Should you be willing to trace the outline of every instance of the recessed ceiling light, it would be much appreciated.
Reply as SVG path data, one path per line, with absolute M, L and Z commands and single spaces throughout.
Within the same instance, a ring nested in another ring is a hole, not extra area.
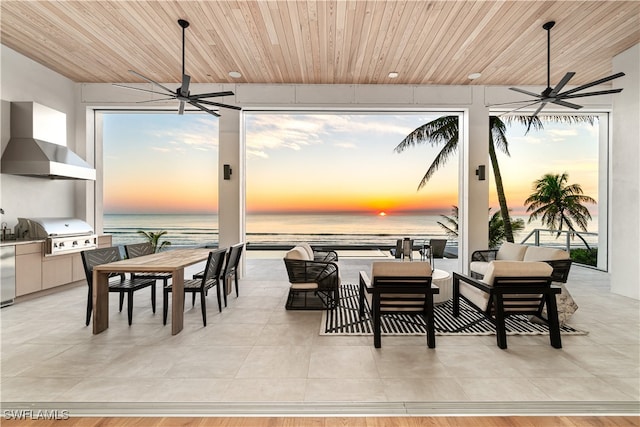
M 477 72 L 476 73 L 472 73 L 468 75 L 468 77 L 470 80 L 474 80 L 479 78 L 481 77 L 481 73 Z
M 388 77 L 394 79 L 392 78 L 397 78 L 399 75 L 399 73 L 397 72 L 390 72 L 388 75 Z
M 241 73 L 237 71 L 232 71 L 228 73 L 230 77 L 234 78 L 238 78 L 242 77 Z

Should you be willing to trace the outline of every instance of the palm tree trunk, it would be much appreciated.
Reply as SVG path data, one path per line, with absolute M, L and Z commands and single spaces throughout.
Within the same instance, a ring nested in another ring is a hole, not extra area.
M 503 218 L 505 237 L 508 242 L 514 243 L 512 227 L 505 194 L 496 154 L 492 136 L 490 134 L 489 143 L 489 153 L 494 175 L 497 194 L 502 218 Z

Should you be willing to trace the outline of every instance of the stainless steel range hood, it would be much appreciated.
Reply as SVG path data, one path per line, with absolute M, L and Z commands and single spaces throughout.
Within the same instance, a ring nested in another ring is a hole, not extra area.
M 66 114 L 32 102 L 13 102 L 11 106 L 11 137 L 2 156 L 0 171 L 9 174 L 58 179 L 69 179 L 96 180 L 96 171 L 79 156 L 66 147 Z

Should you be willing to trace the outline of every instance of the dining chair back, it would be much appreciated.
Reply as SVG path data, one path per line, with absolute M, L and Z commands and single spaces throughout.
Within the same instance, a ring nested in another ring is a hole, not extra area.
M 125 250 L 125 254 L 128 259 L 130 259 L 142 256 L 153 254 L 154 252 L 152 245 L 148 242 L 142 242 L 144 243 L 129 244 L 124 246 Z M 168 286 L 168 282 L 172 275 L 168 272 L 132 272 L 131 275 L 132 279 L 139 278 L 158 280 L 163 280 L 163 287 Z
M 155 313 L 156 302 L 155 287 L 155 280 L 143 278 L 138 278 L 126 279 L 125 275 L 120 273 L 115 273 L 109 276 L 109 292 L 118 292 L 120 297 L 119 302 L 119 310 L 122 311 L 125 293 L 128 297 L 128 324 L 132 325 L 133 299 L 133 292 L 146 287 L 151 287 L 151 299 L 153 312 Z M 120 249 L 116 246 L 82 251 L 81 256 L 88 286 L 87 306 L 86 315 L 86 325 L 89 326 L 93 304 L 93 270 L 95 266 L 121 260 Z
M 217 295 L 219 311 L 222 312 L 220 289 L 220 281 L 222 274 L 222 269 L 224 264 L 226 249 L 218 249 L 209 253 L 204 271 L 201 278 L 188 280 L 184 280 L 184 293 L 192 293 L 192 306 L 195 306 L 195 295 L 199 292 L 201 300 L 201 306 L 203 325 L 207 326 L 206 313 L 206 298 L 209 289 L 215 286 Z M 168 308 L 168 294 L 173 290 L 171 285 L 164 287 L 163 298 L 163 324 L 167 324 Z
M 225 287 L 224 293 L 225 308 L 227 305 L 227 294 L 231 294 L 231 287 L 230 283 L 232 276 L 235 283 L 236 297 L 239 297 L 238 269 L 244 246 L 244 241 L 231 246 L 228 253 L 223 275 Z

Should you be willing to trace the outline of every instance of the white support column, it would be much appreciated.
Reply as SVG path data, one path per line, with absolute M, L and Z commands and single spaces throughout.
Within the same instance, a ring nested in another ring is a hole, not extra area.
M 610 201 L 611 237 L 610 242 L 611 292 L 640 300 L 640 226 L 640 58 L 640 45 L 636 45 L 613 58 L 612 65 L 612 72 L 625 72 L 625 76 L 613 81 L 613 88 L 625 88 L 621 93 L 613 95 L 613 114 L 611 150 L 611 193 Z
M 223 109 L 219 121 L 219 156 L 218 160 L 219 180 L 219 247 L 227 247 L 245 240 L 244 218 L 245 211 L 244 188 L 245 190 L 244 139 L 242 133 L 242 111 Z M 232 169 L 229 179 L 224 179 L 224 170 L 226 164 Z
M 488 151 L 489 121 L 489 110 L 484 104 L 484 93 L 482 87 L 473 87 L 473 102 L 467 113 L 462 118 L 461 128 L 460 154 L 462 158 L 459 183 L 459 261 L 459 270 L 468 274 L 468 268 L 472 252 L 488 248 L 489 179 L 491 168 Z M 485 180 L 479 180 L 476 171 L 480 165 L 485 165 Z

